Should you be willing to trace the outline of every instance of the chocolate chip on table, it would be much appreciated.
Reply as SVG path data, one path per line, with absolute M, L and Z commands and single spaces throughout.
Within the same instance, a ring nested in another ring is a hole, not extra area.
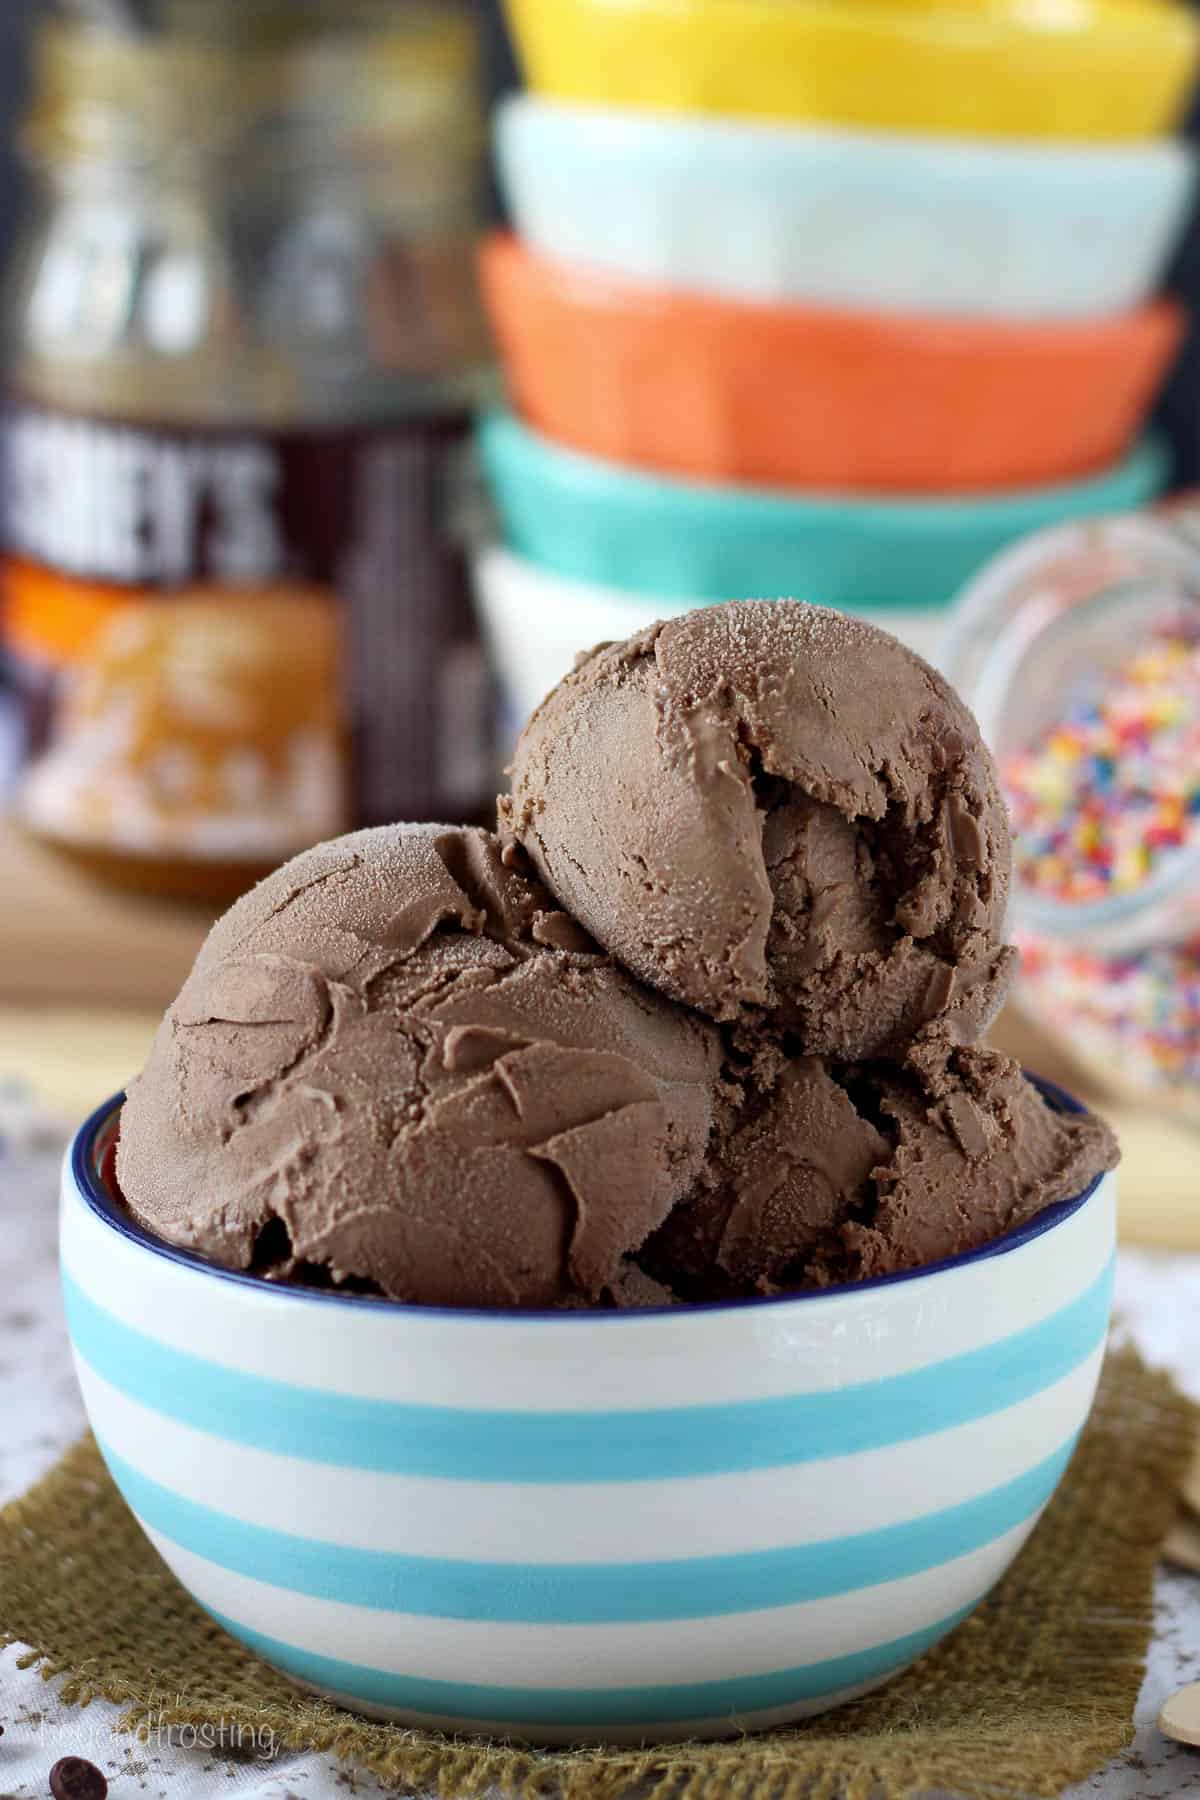
M 1200 1524 L 1181 1513 L 1164 1542 L 1162 1554 L 1165 1561 L 1193 1573 L 1200 1573 Z
M 1200 1448 L 1198 1448 L 1190 1468 L 1183 1481 L 1181 1491 L 1184 1503 L 1195 1515 L 1200 1516 Z
M 108 1783 L 102 1772 L 91 1762 L 79 1757 L 68 1756 L 55 1763 L 50 1772 L 49 1779 L 50 1792 L 55 1800 L 104 1800 L 108 1792 Z
M 1194 1683 L 1180 1690 L 1168 1699 L 1161 1711 L 1159 1720 L 1160 1728 L 1164 1735 L 1180 1743 L 1191 1746 L 1200 1746 L 1200 1683 Z

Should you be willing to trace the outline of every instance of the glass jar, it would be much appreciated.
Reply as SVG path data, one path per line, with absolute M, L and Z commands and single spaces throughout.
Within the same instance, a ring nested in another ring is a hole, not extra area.
M 1042 532 L 990 563 L 960 597 L 943 649 L 941 667 L 973 707 L 997 759 L 1014 819 L 1015 854 L 1010 929 L 1023 954 L 1016 1001 L 1109 1089 L 1200 1118 L 1200 509 L 1189 499 L 1158 511 Z
M 22 704 L 27 759 L 15 802 L 24 825 L 110 879 L 159 890 L 224 898 L 305 845 L 358 824 L 482 816 L 494 791 L 488 686 L 469 593 L 461 535 L 471 414 L 488 386 L 488 349 L 473 277 L 485 141 L 477 39 L 469 9 L 444 0 L 307 1 L 162 0 L 153 25 L 125 31 L 61 23 L 43 33 L 27 144 L 38 187 L 6 296 L 10 399 L 4 426 L 4 614 L 7 663 Z

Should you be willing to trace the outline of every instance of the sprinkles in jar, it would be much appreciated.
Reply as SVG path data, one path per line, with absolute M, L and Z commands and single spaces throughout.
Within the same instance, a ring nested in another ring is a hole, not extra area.
M 1110 519 L 1041 534 L 995 560 L 961 597 L 941 660 L 946 673 L 974 705 L 997 758 L 1012 813 L 1014 840 L 1011 930 L 1023 953 L 1016 1002 L 1107 1086 L 1200 1118 L 1200 542 L 1187 510 Z

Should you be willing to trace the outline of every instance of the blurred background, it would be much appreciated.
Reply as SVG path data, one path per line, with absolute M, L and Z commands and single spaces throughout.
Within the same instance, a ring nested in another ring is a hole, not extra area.
M 24 170 L 17 152 L 17 136 L 28 92 L 35 29 L 51 10 L 51 0 L 7 0 L 0 12 L 0 250 L 7 260 L 25 197 Z M 501 0 L 479 0 L 478 11 L 485 58 L 485 78 L 491 92 L 498 95 L 516 85 L 519 79 L 508 33 L 501 12 Z M 103 16 L 103 6 L 96 8 L 97 16 Z
M 0 254 L 4 266 L 3 685 L 0 689 L 0 1077 L 77 1116 L 135 1070 L 215 911 L 295 850 L 358 825 L 402 818 L 488 819 L 520 723 L 581 648 L 718 598 L 793 593 L 883 624 L 946 670 L 976 707 L 1001 761 L 1018 822 L 1017 931 L 1027 964 L 1004 1043 L 1122 1114 L 1129 1234 L 1200 1246 L 1191 1170 L 1200 1105 L 1200 519 L 1200 237 L 1195 144 L 1200 15 L 1181 0 L 976 5 L 970 0 L 720 5 L 697 1 L 464 0 L 8 0 L 0 14 Z

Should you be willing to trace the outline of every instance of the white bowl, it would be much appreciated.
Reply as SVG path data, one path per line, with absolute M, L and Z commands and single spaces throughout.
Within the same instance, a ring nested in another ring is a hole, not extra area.
M 1033 320 L 1096 316 L 1138 306 L 1154 292 L 1195 190 L 1195 151 L 1170 141 L 1094 147 L 952 139 L 745 123 L 592 108 L 523 95 L 507 99 L 496 113 L 495 144 L 501 180 L 517 229 L 539 252 L 656 285 L 755 301 Z
M 712 604 L 707 598 L 650 597 L 555 574 L 509 550 L 493 546 L 475 556 L 474 577 L 476 603 L 489 652 L 500 683 L 502 714 L 502 748 L 511 749 L 533 709 L 571 668 L 579 654 L 605 641 L 620 641 L 656 621 Z M 947 607 L 913 608 L 902 606 L 841 609 L 888 631 L 928 660 L 934 661 L 949 615 Z
M 1110 1176 L 987 1248 L 913 1274 L 787 1298 L 644 1313 L 483 1313 L 418 1307 L 274 1285 L 169 1248 L 133 1226 L 105 1178 L 120 1103 L 111 1101 L 79 1132 L 63 1173 L 62 1252 L 67 1317 L 88 1415 L 112 1475 L 149 1538 L 185 1587 L 232 1634 L 296 1680 L 353 1708 L 420 1725 L 557 1740 L 638 1741 L 737 1733 L 818 1713 L 888 1680 L 954 1628 L 1005 1573 L 1052 1495 L 1089 1412 L 1105 1343 L 1113 1269 L 1116 1188 Z

